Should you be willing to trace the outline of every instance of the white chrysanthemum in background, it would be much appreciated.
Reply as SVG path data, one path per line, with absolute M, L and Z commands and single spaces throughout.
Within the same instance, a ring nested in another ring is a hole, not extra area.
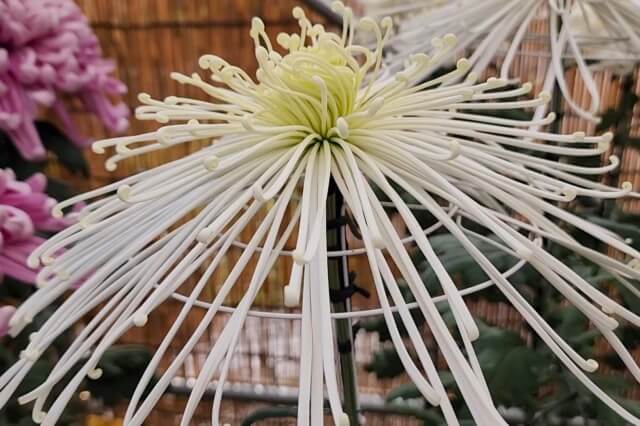
M 620 163 L 614 156 L 606 166 L 593 168 L 536 157 L 522 151 L 567 157 L 597 156 L 607 151 L 612 135 L 587 137 L 584 133 L 557 135 L 527 129 L 553 121 L 553 114 L 537 121 L 518 121 L 480 114 L 485 110 L 533 109 L 550 100 L 547 92 L 534 99 L 521 100 L 531 89 L 530 83 L 514 89 L 502 78 L 478 83 L 467 59 L 459 60 L 455 71 L 418 84 L 418 79 L 455 49 L 452 35 L 433 40 L 435 55 L 414 54 L 402 71 L 381 77 L 382 51 L 391 33 L 391 19 L 354 21 L 351 10 L 338 3 L 334 7 L 345 17 L 341 35 L 309 22 L 300 8 L 293 11 L 301 26 L 300 34 L 279 34 L 276 41 L 286 53 L 274 51 L 260 19 L 253 19 L 251 33 L 259 66 L 255 82 L 243 70 L 209 54 L 198 62 L 208 76 L 172 74 L 177 81 L 201 89 L 212 101 L 173 97 L 157 100 L 143 94 L 137 116 L 164 124 L 156 132 L 98 142 L 93 146 L 97 153 L 114 146 L 117 153 L 106 162 L 111 170 L 122 159 L 196 140 L 212 140 L 211 145 L 193 154 L 59 204 L 54 213 L 81 200 L 92 200 L 82 213 L 80 222 L 53 237 L 32 255 L 31 265 L 45 264 L 38 277 L 39 291 L 15 311 L 9 330 L 15 336 L 42 310 L 80 280 L 85 281 L 32 337 L 20 360 L 0 377 L 0 406 L 4 405 L 44 351 L 58 335 L 93 312 L 92 317 L 43 383 L 20 398 L 21 403 L 33 402 L 34 421 L 53 426 L 85 377 L 100 378 L 98 363 L 105 350 L 132 326 L 143 327 L 150 313 L 182 289 L 183 308 L 157 350 L 132 397 L 124 424 L 141 426 L 242 275 L 250 277 L 246 291 L 208 355 L 194 385 L 181 422 L 188 426 L 203 394 L 216 376 L 212 421 L 217 425 L 222 391 L 241 328 L 257 294 L 278 257 L 289 254 L 294 258 L 289 284 L 283 289 L 287 306 L 301 305 L 301 350 L 298 424 L 322 425 L 324 388 L 335 424 L 349 424 L 342 408 L 336 375 L 327 272 L 326 200 L 332 178 L 360 230 L 378 298 L 393 342 L 406 371 L 429 403 L 440 407 L 448 425 L 459 424 L 441 380 L 400 291 L 394 269 L 409 286 L 477 425 L 506 425 L 492 401 L 472 346 L 480 332 L 461 296 L 398 189 L 405 191 L 439 220 L 441 227 L 454 235 L 540 337 L 583 384 L 626 420 L 638 425 L 640 421 L 597 387 L 587 375 L 599 368 L 596 361 L 583 358 L 558 335 L 478 248 L 478 236 L 455 220 L 452 212 L 496 234 L 501 248 L 536 269 L 601 331 L 639 382 L 640 370 L 614 331 L 620 319 L 640 326 L 640 318 L 595 288 L 543 249 L 540 241 L 548 239 L 603 267 L 627 286 L 640 277 L 640 254 L 614 235 L 558 208 L 555 203 L 579 197 L 616 198 L 635 194 L 627 182 L 622 189 L 607 187 L 588 178 L 612 170 Z M 154 372 L 191 311 L 202 308 L 201 293 L 231 247 L 242 245 L 242 254 L 225 277 L 195 331 L 156 382 L 150 383 Z M 385 208 L 390 202 L 404 222 L 412 240 L 434 269 L 456 322 L 456 331 L 449 330 L 410 258 L 411 247 L 397 233 Z M 554 216 L 621 251 L 628 258 L 621 262 L 583 246 L 553 223 Z M 356 27 L 374 34 L 377 41 L 374 51 L 353 43 Z M 258 225 L 249 242 L 238 243 L 239 234 L 254 222 Z M 410 356 L 398 328 L 407 329 L 416 358 Z M 291 236 L 297 241 L 292 252 L 282 250 Z M 196 286 L 186 287 L 188 278 L 198 277 Z M 51 391 L 70 376 L 59 392 Z M 401 325 L 391 311 L 395 304 Z
M 578 115 L 592 121 L 597 121 L 600 105 L 599 92 L 590 68 L 611 67 L 640 60 L 640 6 L 628 0 L 438 0 L 417 1 L 413 0 L 382 2 L 387 6 L 382 8 L 380 0 L 359 0 L 366 12 L 370 9 L 377 14 L 394 14 L 397 28 L 396 33 L 389 39 L 387 62 L 391 70 L 401 70 L 404 66 L 404 61 L 414 53 L 433 51 L 429 40 L 453 32 L 458 38 L 458 51 L 450 54 L 451 60 L 462 50 L 471 50 L 472 71 L 480 74 L 498 58 L 504 58 L 500 70 L 500 77 L 507 80 L 513 78 L 511 69 L 516 55 L 528 53 L 527 43 L 545 44 L 545 50 L 528 52 L 533 55 L 551 55 L 543 90 L 551 91 L 557 83 L 566 101 Z M 567 62 L 576 65 L 581 79 L 591 98 L 589 107 L 585 109 L 573 97 L 564 76 L 564 66 Z M 548 34 L 543 40 L 529 38 L 529 25 L 537 20 L 547 21 Z M 539 108 L 537 119 L 546 114 L 546 108 Z M 422 76 L 426 77 L 435 69 L 429 69 Z

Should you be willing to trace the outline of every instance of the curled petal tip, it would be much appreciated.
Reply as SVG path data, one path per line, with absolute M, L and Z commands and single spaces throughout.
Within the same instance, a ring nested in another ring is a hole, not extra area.
M 27 260 L 27 266 L 32 269 L 37 269 L 40 265 L 40 261 L 38 257 L 36 256 L 29 256 L 29 257 Z
M 551 100 L 552 96 L 551 95 L 548 91 L 541 91 L 538 97 L 544 102 L 547 103 Z
M 304 252 L 302 251 L 296 250 L 292 253 L 292 257 L 295 263 L 299 265 L 303 265 L 309 263 L 307 260 L 304 256 Z
M 206 54 L 201 56 L 198 60 L 198 64 L 201 69 L 209 69 L 213 71 L 217 71 L 221 68 L 222 64 L 218 57 L 210 54 Z M 165 102 L 172 103 L 166 99 L 165 98 Z
M 117 163 L 115 160 L 111 159 L 110 159 L 105 162 L 105 169 L 110 172 L 112 172 L 116 170 L 117 168 Z
M 331 4 L 331 8 L 334 12 L 339 13 L 340 13 L 344 12 L 345 8 L 345 6 L 343 2 L 339 1 L 333 1 Z
M 609 304 L 603 304 L 601 307 L 601 309 L 605 314 L 610 315 L 614 315 L 615 313 L 615 309 L 613 305 Z
M 447 33 L 442 39 L 442 40 L 445 45 L 446 46 L 450 47 L 455 45 L 457 42 L 457 38 L 454 34 L 450 33 Z
M 185 84 L 189 81 L 189 77 L 177 72 L 171 72 L 170 74 L 170 78 L 174 80 L 180 84 Z
M 198 234 L 196 238 L 197 241 L 203 244 L 207 244 L 213 240 L 214 236 L 213 232 L 208 228 L 203 228 Z
M 604 152 L 608 151 L 611 145 L 611 141 L 605 140 L 598 144 L 598 149 L 603 152 Z
M 608 157 L 610 158 L 609 159 L 610 163 L 616 167 L 619 165 L 620 161 L 619 157 L 616 155 L 612 155 Z
M 471 67 L 471 62 L 466 58 L 462 58 L 457 61 L 456 66 L 456 67 L 459 71 L 464 72 L 468 71 Z
M 31 397 L 25 396 L 24 395 L 17 398 L 17 400 L 18 404 L 22 405 L 26 405 L 27 404 L 35 399 L 32 395 Z M 41 423 L 42 420 L 38 421 L 35 416 L 36 414 L 35 410 L 33 414 L 34 417 L 33 418 L 35 423 Z
M 344 139 L 348 138 L 349 134 L 349 127 L 348 123 L 343 117 L 339 117 L 336 121 L 336 129 L 339 136 Z
M 216 169 L 219 166 L 220 162 L 219 158 L 216 156 L 211 156 L 206 158 L 203 162 L 204 165 L 207 170 L 212 171 Z
M 465 101 L 470 101 L 473 97 L 475 93 L 475 91 L 471 88 L 469 88 L 462 91 L 461 90 L 461 95 Z
M 286 286 L 285 285 L 283 295 L 284 293 L 284 304 L 286 307 L 290 307 L 290 308 L 299 306 L 299 298 L 300 296 L 299 291 L 297 291 L 293 288 L 290 286 Z
M 133 318 L 133 324 L 137 327 L 142 327 L 147 324 L 148 318 L 148 316 L 144 313 L 136 313 Z
M 305 17 L 305 14 L 302 8 L 298 6 L 295 6 L 292 11 L 292 16 L 297 19 L 301 19 Z
M 46 412 L 42 411 L 34 411 L 32 415 L 32 420 L 37 424 L 41 424 L 44 420 L 46 417 Z
M 596 360 L 590 359 L 588 359 L 585 366 L 585 370 L 588 372 L 592 373 L 598 370 L 599 366 L 599 364 Z
M 145 104 L 151 102 L 152 100 L 152 99 L 151 95 L 145 92 L 140 92 L 137 97 L 138 101 Z
M 254 29 L 259 32 L 261 32 L 265 30 L 265 26 L 263 20 L 258 17 L 253 17 L 251 21 L 251 22 L 252 29 Z M 294 17 L 295 15 L 295 7 L 294 9 Z
M 611 132 L 607 132 L 602 135 L 605 141 L 610 142 L 613 140 L 614 136 L 615 135 Z
M 124 184 L 120 186 L 119 186 L 117 190 L 117 194 L 120 200 L 124 202 L 127 202 L 130 197 L 131 189 L 132 188 L 128 185 Z
M 51 214 L 54 218 L 59 219 L 63 217 L 64 215 L 62 209 L 58 206 L 60 205 L 56 205 L 52 207 Z
M 290 45 L 290 35 L 286 33 L 282 32 L 276 36 L 276 42 L 282 47 L 286 49 L 288 49 Z
M 474 321 L 472 324 L 467 325 L 466 330 L 467 335 L 470 341 L 473 342 L 477 340 L 480 336 L 480 331 Z
M 487 82 L 490 88 L 496 88 L 501 87 L 507 84 L 507 81 L 503 79 L 499 78 L 492 77 L 487 80 Z
M 339 416 L 339 426 L 348 426 L 350 425 L 350 421 L 349 416 L 345 413 L 340 413 Z
M 21 357 L 28 361 L 33 362 L 34 362 L 38 359 L 40 355 L 39 351 L 33 348 L 27 348 L 20 353 Z
M 91 149 L 95 154 L 104 154 L 105 152 L 104 148 L 100 145 L 99 146 L 99 142 L 96 142 L 92 144 Z
M 95 380 L 99 379 L 102 375 L 103 374 L 103 370 L 100 368 L 95 368 L 88 371 L 87 375 L 90 379 Z

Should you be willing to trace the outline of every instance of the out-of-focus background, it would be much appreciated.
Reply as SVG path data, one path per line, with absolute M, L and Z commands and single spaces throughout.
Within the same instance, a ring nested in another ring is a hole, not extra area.
M 115 60 L 115 76 L 129 88 L 121 98 L 131 112 L 138 105 L 137 96 L 142 91 L 161 98 L 169 95 L 199 97 L 203 95 L 169 79 L 171 71 L 197 72 L 197 60 L 203 54 L 214 53 L 252 74 L 256 67 L 252 41 L 248 35 L 251 17 L 261 16 L 271 37 L 280 32 L 296 32 L 298 26 L 290 11 L 296 5 L 303 6 L 313 21 L 327 23 L 327 18 L 303 2 L 291 0 L 266 1 L 262 0 L 76 0 L 97 36 L 105 57 Z M 228 380 L 234 385 L 223 403 L 223 422 L 238 426 L 259 408 L 278 405 L 278 398 L 294 397 L 297 383 L 299 326 L 296 321 L 249 318 L 235 356 Z M 355 347 L 361 396 L 371 409 L 365 413 L 368 425 L 430 425 L 428 418 L 376 412 L 389 394 L 410 381 L 401 371 L 396 371 L 397 361 L 387 347 L 380 325 L 371 321 L 362 324 L 356 335 Z M 634 142 L 640 133 L 637 100 L 628 96 L 640 92 L 638 72 L 622 77 L 608 70 L 595 74 L 602 97 L 602 111 L 618 111 L 628 119 L 611 121 L 615 131 L 625 132 L 631 141 L 614 143 L 612 150 L 621 156 L 620 171 L 605 178 L 612 184 L 629 180 L 640 188 L 640 155 Z M 49 151 L 43 172 L 53 180 L 66 184 L 72 193 L 98 187 L 197 150 L 199 145 L 189 144 L 123 161 L 113 173 L 104 169 L 105 156 L 96 155 L 87 148 L 81 151 L 87 167 L 86 174 L 68 168 L 54 151 Z M 516 312 L 499 298 L 480 294 L 469 301 L 475 315 L 484 322 L 495 338 L 494 347 L 515 349 L 536 346 L 533 337 Z M 172 392 L 166 395 L 145 424 L 156 426 L 177 425 L 186 400 L 185 394 L 225 321 L 226 315 L 220 315 L 179 374 L 183 380 L 175 380 Z M 514 72 L 540 90 L 548 61 L 543 53 L 549 50 L 543 36 L 546 20 L 533 21 L 529 29 L 530 37 L 516 58 Z M 151 350 L 158 345 L 179 309 L 179 302 L 170 301 L 151 314 L 147 327 L 131 329 L 121 343 Z M 508 396 L 523 389 L 507 384 L 501 387 L 500 381 L 522 381 L 526 391 L 544 403 L 539 403 L 543 410 L 557 388 L 539 385 L 528 371 L 515 370 L 505 377 L 493 376 L 499 397 L 514 406 L 522 402 Z M 127 400 L 107 401 L 83 394 L 86 425 L 118 425 Z M 112 135 L 95 114 L 89 113 L 77 99 L 65 99 L 78 132 L 95 140 Z M 288 260 L 282 260 L 275 268 L 259 298 L 258 309 L 282 310 L 282 284 L 287 281 Z M 556 107 L 562 113 L 557 129 L 565 133 L 586 129 L 593 134 L 595 126 L 580 119 L 560 103 Z M 613 364 L 605 369 L 616 382 L 616 391 L 629 400 L 640 399 L 640 389 L 627 384 L 617 373 L 619 366 Z M 349 266 L 357 273 L 356 282 L 362 287 L 370 289 L 364 259 L 354 257 Z M 574 69 L 568 68 L 567 79 L 576 98 L 588 104 L 588 98 Z M 574 324 L 562 315 L 566 305 L 549 308 L 561 318 L 556 323 L 574 332 L 588 330 L 588 324 Z M 157 123 L 137 121 L 132 117 L 127 134 L 141 133 L 155 128 Z M 167 365 L 190 334 L 185 328 L 176 338 L 163 365 Z M 199 419 L 193 425 L 210 424 L 211 401 L 204 401 L 199 410 Z M 619 211 L 629 214 L 640 213 L 640 201 L 624 201 L 615 206 Z M 605 360 L 609 349 L 603 341 L 596 339 L 589 343 L 597 356 Z M 352 298 L 356 309 L 378 306 L 375 298 L 356 297 Z M 500 354 L 499 363 L 509 372 L 514 351 Z M 293 424 L 292 418 L 275 418 L 254 424 L 284 425 Z M 605 414 L 584 409 L 603 426 L 608 425 Z M 45 113 L 38 117 L 62 126 L 56 114 Z M 438 351 L 426 330 L 425 338 L 435 356 Z M 198 314 L 188 320 L 193 328 L 198 324 Z M 459 280 L 466 279 L 465 270 L 458 271 Z M 639 345 L 633 353 L 640 359 Z M 538 424 L 515 420 L 515 424 Z M 226 262 L 233 264 L 233 255 Z

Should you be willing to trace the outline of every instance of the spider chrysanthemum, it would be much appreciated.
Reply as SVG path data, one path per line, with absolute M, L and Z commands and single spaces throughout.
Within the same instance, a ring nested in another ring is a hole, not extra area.
M 326 201 L 332 179 L 361 235 L 382 312 L 404 368 L 428 402 L 440 408 L 448 425 L 458 425 L 457 416 L 398 285 L 400 277 L 407 283 L 477 425 L 506 425 L 493 403 L 472 345 L 480 332 L 459 291 L 430 244 L 430 239 L 399 192 L 403 191 L 439 220 L 439 226 L 454 236 L 547 345 L 586 387 L 624 418 L 637 425 L 640 421 L 599 388 L 587 374 L 599 368 L 596 361 L 583 358 L 554 331 L 509 281 L 509 272 L 499 271 L 476 246 L 483 239 L 455 218 L 464 218 L 495 234 L 502 250 L 539 271 L 558 292 L 579 309 L 606 338 L 638 381 L 640 370 L 614 331 L 620 319 L 640 326 L 640 318 L 584 280 L 545 250 L 540 241 L 550 240 L 601 266 L 638 294 L 631 281 L 640 278 L 639 254 L 615 235 L 560 209 L 556 204 L 577 197 L 614 198 L 633 195 L 630 183 L 613 189 L 588 178 L 614 169 L 620 163 L 614 156 L 606 166 L 591 168 L 534 155 L 573 157 L 597 156 L 607 151 L 612 136 L 555 135 L 527 129 L 552 122 L 553 114 L 537 121 L 520 121 L 481 114 L 486 111 L 534 108 L 548 101 L 548 94 L 522 101 L 532 85 L 513 88 L 500 78 L 478 83 L 473 73 L 459 83 L 451 83 L 468 71 L 469 61 L 462 59 L 453 71 L 422 83 L 416 80 L 455 46 L 451 34 L 433 41 L 437 54 L 412 56 L 403 70 L 392 75 L 381 72 L 382 50 L 391 30 L 391 21 L 354 20 L 350 9 L 334 4 L 345 20 L 341 35 L 310 23 L 300 8 L 293 11 L 301 27 L 300 34 L 280 34 L 276 39 L 284 54 L 275 51 L 260 19 L 253 19 L 251 33 L 259 66 L 255 79 L 216 56 L 204 56 L 198 64 L 211 76 L 173 74 L 174 80 L 201 89 L 211 101 L 172 97 L 160 101 L 143 94 L 137 118 L 155 120 L 164 125 L 152 133 L 97 142 L 94 150 L 117 149 L 106 165 L 111 169 L 122 159 L 196 140 L 212 140 L 210 146 L 188 156 L 57 205 L 54 214 L 79 201 L 95 199 L 84 208 L 79 223 L 54 236 L 31 256 L 31 265 L 45 264 L 38 276 L 39 291 L 15 312 L 9 330 L 15 336 L 44 308 L 79 281 L 83 283 L 32 337 L 20 360 L 0 377 L 0 407 L 5 403 L 40 356 L 60 333 L 94 312 L 45 381 L 19 399 L 21 403 L 33 402 L 33 419 L 47 426 L 54 425 L 83 379 L 100 377 L 98 363 L 104 351 L 132 326 L 144 327 L 150 313 L 181 290 L 191 276 L 198 282 L 179 298 L 184 306 L 161 343 L 133 395 L 124 419 L 126 425 L 141 425 L 243 275 L 250 277 L 246 291 L 210 351 L 193 387 L 181 423 L 190 424 L 196 408 L 216 374 L 212 421 L 218 423 L 222 390 L 242 325 L 277 257 L 290 254 L 294 261 L 284 293 L 287 306 L 301 305 L 301 343 L 298 424 L 322 424 L 325 389 L 334 423 L 349 424 L 342 408 L 336 375 L 327 270 Z M 458 329 L 449 330 L 410 257 L 414 247 L 423 254 L 435 272 Z M 192 335 L 156 381 L 150 381 L 168 347 L 193 309 L 206 309 Z M 587 232 L 626 255 L 620 262 L 582 245 L 552 221 L 553 217 Z M 242 247 L 242 255 L 223 278 L 212 301 L 201 301 L 202 293 L 232 245 Z M 356 28 L 371 32 L 377 40 L 374 50 L 353 43 Z M 402 218 L 410 236 L 403 239 L 391 222 L 389 206 Z M 254 222 L 258 225 L 248 241 L 238 242 L 239 234 Z M 415 358 L 409 354 L 399 328 L 407 329 Z M 290 237 L 296 241 L 293 251 L 283 250 Z M 71 375 L 60 391 L 51 391 Z
M 529 54 L 537 60 L 549 55 L 548 67 L 540 84 L 549 92 L 557 84 L 567 104 L 580 117 L 596 122 L 600 107 L 600 93 L 593 72 L 594 68 L 611 68 L 615 65 L 630 65 L 640 60 L 640 3 L 627 0 L 488 0 L 484 1 L 468 0 L 389 1 L 363 0 L 366 9 L 375 14 L 394 15 L 398 30 L 389 40 L 386 61 L 391 70 L 402 69 L 407 57 L 417 52 L 429 52 L 432 48 L 429 43 L 430 39 L 453 31 L 459 39 L 458 49 L 466 49 L 472 52 L 469 58 L 473 72 L 480 74 L 500 57 L 500 77 L 506 79 L 518 76 L 516 57 Z M 588 94 L 589 104 L 585 106 L 583 100 L 571 94 L 571 83 L 565 79 L 564 65 L 568 63 L 576 66 L 578 75 Z M 545 115 L 546 108 L 539 108 L 539 114 Z M 533 67 L 521 67 L 525 71 L 530 71 Z M 435 68 L 426 71 L 424 76 L 429 75 Z M 542 44 L 546 48 L 534 50 Z M 449 56 L 454 57 L 457 52 L 451 52 Z

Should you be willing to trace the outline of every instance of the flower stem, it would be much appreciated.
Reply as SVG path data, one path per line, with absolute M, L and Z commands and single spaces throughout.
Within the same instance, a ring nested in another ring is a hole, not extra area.
M 343 401 L 345 412 L 349 417 L 351 426 L 360 426 L 356 372 L 351 319 L 338 319 L 335 323 L 337 345 L 339 353 L 339 358 L 343 395 Z M 339 219 L 342 215 L 343 199 L 332 179 L 327 200 L 327 240 L 328 250 L 343 250 L 346 245 L 345 228 L 339 224 Z M 334 257 L 328 259 L 329 279 L 329 288 L 335 292 L 340 292 L 349 286 L 347 263 L 345 257 Z M 350 312 L 351 306 L 349 298 L 342 298 L 342 300 L 333 302 L 333 312 Z

